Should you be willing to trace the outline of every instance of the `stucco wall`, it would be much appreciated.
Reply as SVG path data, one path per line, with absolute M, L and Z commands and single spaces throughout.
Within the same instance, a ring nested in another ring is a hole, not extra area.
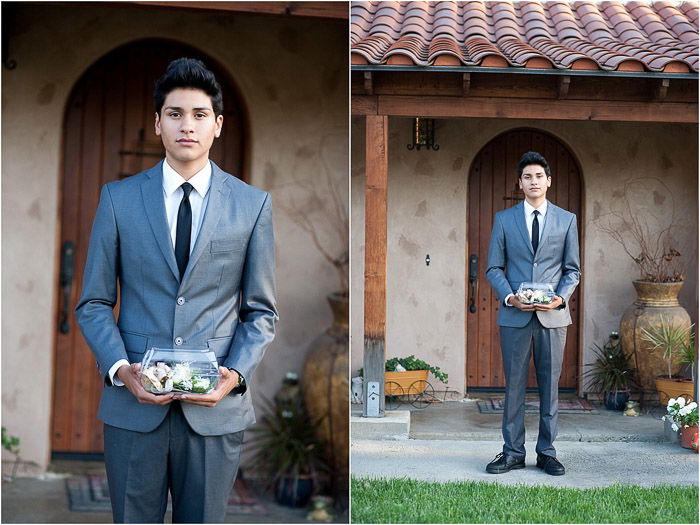
M 142 38 L 160 37 L 180 40 L 185 34 L 188 42 L 224 65 L 238 86 L 250 118 L 250 182 L 273 193 L 277 257 L 278 300 L 281 319 L 277 337 L 256 374 L 253 391 L 271 398 L 287 370 L 301 372 L 307 346 L 333 320 L 324 296 L 340 287 L 335 273 L 316 250 L 309 236 L 292 223 L 285 209 L 303 206 L 318 226 L 320 239 L 338 252 L 345 245 L 329 228 L 323 208 L 327 206 L 327 175 L 347 202 L 347 23 L 330 20 L 213 13 L 195 10 L 138 8 L 131 6 L 99 6 L 94 4 L 48 5 L 26 5 L 19 8 L 8 44 L 9 56 L 18 62 L 15 70 L 2 70 L 2 309 L 2 424 L 21 439 L 22 457 L 43 469 L 49 460 L 55 306 L 58 288 L 56 284 L 60 166 L 64 109 L 70 90 L 84 71 L 94 62 L 115 47 Z M 32 367 L 31 382 L 22 377 L 29 363 Z M 309 191 L 308 181 L 315 181 L 316 198 Z
M 583 190 L 583 217 L 577 218 L 584 235 L 582 265 L 583 314 L 580 347 L 585 362 L 590 362 L 593 343 L 603 344 L 611 330 L 617 329 L 623 311 L 636 297 L 631 280 L 638 277 L 637 267 L 618 245 L 598 229 L 593 220 L 617 205 L 614 192 L 622 189 L 624 179 L 645 176 L 659 177 L 668 185 L 676 201 L 677 212 L 684 216 L 688 227 L 677 234 L 686 248 L 687 278 L 680 295 L 680 303 L 697 319 L 697 177 L 698 135 L 696 125 L 478 119 L 442 120 L 436 121 L 436 141 L 440 146 L 439 151 L 408 151 L 405 145 L 411 142 L 411 119 L 391 118 L 389 124 L 388 250 L 386 357 L 402 356 L 413 353 L 449 373 L 449 389 L 465 393 L 465 261 L 467 202 L 467 177 L 471 163 L 481 148 L 500 133 L 518 127 L 534 127 L 553 134 L 570 147 L 582 168 Z M 352 218 L 352 251 L 351 368 L 354 376 L 362 365 L 363 345 L 364 186 L 364 118 L 354 117 L 352 121 L 351 182 Z M 425 254 L 431 254 L 430 266 L 425 265 Z

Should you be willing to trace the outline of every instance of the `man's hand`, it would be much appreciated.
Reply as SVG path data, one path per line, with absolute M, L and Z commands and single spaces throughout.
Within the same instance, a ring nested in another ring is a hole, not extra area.
M 560 307 L 563 303 L 563 299 L 559 296 L 554 296 L 553 301 L 548 304 L 537 304 L 536 309 L 540 311 L 546 311 L 554 309 Z
M 123 365 L 117 370 L 116 375 L 140 403 L 146 404 L 163 405 L 169 404 L 173 401 L 174 397 L 172 393 L 160 395 L 153 394 L 145 390 L 141 384 L 139 371 L 141 367 L 140 363 L 128 365 Z
M 174 398 L 184 402 L 209 407 L 213 407 L 222 399 L 227 395 L 238 385 L 239 377 L 238 373 L 225 367 L 220 366 L 219 371 L 220 375 L 218 383 L 215 389 L 210 394 L 201 394 L 190 395 L 188 394 L 178 395 Z
M 519 300 L 518 296 L 514 294 L 508 300 L 509 304 L 523 311 L 534 311 L 536 308 L 534 304 L 523 303 Z

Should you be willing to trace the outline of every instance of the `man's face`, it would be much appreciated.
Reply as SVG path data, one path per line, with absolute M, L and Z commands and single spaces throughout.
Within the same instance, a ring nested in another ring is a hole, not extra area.
M 215 138 L 220 136 L 224 116 L 215 116 L 210 98 L 204 91 L 197 89 L 179 88 L 170 92 L 165 99 L 160 116 L 156 112 L 155 121 L 155 134 L 161 136 L 168 160 L 181 165 L 187 165 L 191 163 L 208 159 L 208 154 Z
M 525 166 L 519 179 L 519 187 L 525 194 L 525 196 L 531 200 L 536 200 L 546 196 L 547 189 L 551 186 L 551 177 L 547 177 L 543 166 L 535 164 Z

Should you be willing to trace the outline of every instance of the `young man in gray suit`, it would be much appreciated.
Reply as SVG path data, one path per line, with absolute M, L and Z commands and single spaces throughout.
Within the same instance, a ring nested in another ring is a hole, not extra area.
M 209 160 L 209 149 L 222 130 L 222 93 L 213 75 L 200 61 L 184 58 L 173 61 L 155 85 L 155 133 L 161 137 L 166 151 L 165 159 L 152 168 L 124 180 L 104 185 L 92 229 L 81 298 L 75 312 L 83 334 L 94 354 L 105 383 L 98 414 L 104 424 L 105 457 L 114 522 L 163 523 L 169 491 L 172 495 L 173 522 L 223 523 L 228 500 L 237 470 L 244 429 L 256 421 L 247 387 L 273 335 L 277 316 L 274 275 L 274 249 L 270 195 L 230 176 Z M 149 348 L 208 348 L 215 353 L 219 366 L 220 380 L 211 394 L 151 394 L 142 387 L 139 376 L 140 360 Z M 120 297 L 119 319 L 116 323 L 112 311 Z
M 488 257 L 487 277 L 502 304 L 497 317 L 506 383 L 505 405 L 502 426 L 504 442 L 503 451 L 485 468 L 488 473 L 498 474 L 525 467 L 525 396 L 531 346 L 534 342 L 534 357 L 540 402 L 540 417 L 536 466 L 551 475 L 564 475 L 565 467 L 558 461 L 553 443 L 557 432 L 558 404 L 558 384 L 561 371 L 567 327 L 571 322 L 568 303 L 580 279 L 578 234 L 575 215 L 554 205 L 545 198 L 553 180 L 547 161 L 537 152 L 528 152 L 521 157 L 518 167 L 519 188 L 525 193 L 525 201 L 495 214 Z M 549 283 L 556 293 L 552 303 L 535 305 L 522 303 L 515 292 L 523 282 Z

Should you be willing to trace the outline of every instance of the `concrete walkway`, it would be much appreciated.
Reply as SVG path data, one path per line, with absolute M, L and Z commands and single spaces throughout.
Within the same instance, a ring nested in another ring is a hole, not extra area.
M 484 481 L 511 484 L 546 485 L 583 488 L 606 486 L 617 483 L 650 486 L 661 483 L 689 485 L 698 484 L 698 456 L 694 452 L 683 449 L 678 444 L 631 442 L 576 442 L 568 441 L 557 443 L 558 456 L 567 469 L 565 476 L 550 476 L 535 467 L 534 441 L 525 443 L 528 453 L 525 469 L 515 470 L 505 474 L 493 475 L 485 472 L 485 467 L 500 450 L 500 443 L 493 441 L 417 440 L 395 441 L 361 440 L 351 444 L 352 472 L 354 477 L 391 478 L 408 478 L 426 481 Z
M 568 470 L 565 476 L 550 476 L 535 467 L 535 442 L 537 434 L 538 417 L 535 413 L 526 415 L 527 455 L 526 468 L 499 475 L 486 474 L 485 467 L 502 448 L 502 438 L 500 432 L 501 414 L 480 414 L 475 399 L 464 402 L 450 401 L 411 412 L 409 439 L 365 439 L 354 437 L 351 442 L 352 476 L 379 478 L 405 477 L 424 481 L 485 481 L 509 484 L 544 484 L 556 486 L 585 488 L 611 485 L 616 483 L 646 486 L 662 483 L 689 485 L 698 484 L 698 454 L 665 440 L 661 418 L 663 408 L 654 409 L 639 417 L 630 417 L 598 407 L 599 414 L 562 414 L 559 421 L 559 436 L 556 443 L 559 458 Z M 353 413 L 356 418 L 358 407 L 353 407 Z

